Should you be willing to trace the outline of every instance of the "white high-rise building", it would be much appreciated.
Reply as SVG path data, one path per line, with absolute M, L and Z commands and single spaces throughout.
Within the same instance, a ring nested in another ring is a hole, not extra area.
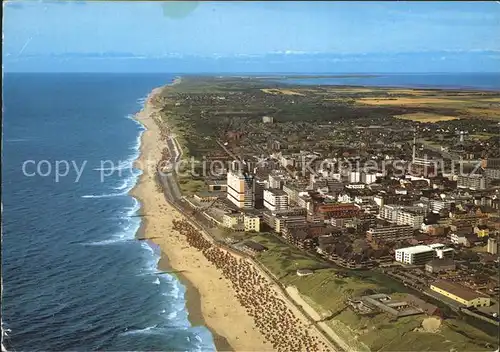
M 362 176 L 362 181 L 366 184 L 371 184 L 376 182 L 377 180 L 377 175 L 374 173 L 363 173 Z
M 284 210 L 288 209 L 289 202 L 288 195 L 284 191 L 277 189 L 265 189 L 264 192 L 264 207 L 272 211 Z
M 246 175 L 246 178 L 241 172 L 229 171 L 227 175 L 227 198 L 234 204 L 239 208 L 244 209 L 242 208 L 248 209 L 253 208 L 255 203 L 254 186 L 254 179 L 252 175 Z
M 354 172 L 350 172 L 349 177 L 349 182 L 352 183 L 357 183 L 361 182 L 361 172 L 357 171 L 352 171 Z

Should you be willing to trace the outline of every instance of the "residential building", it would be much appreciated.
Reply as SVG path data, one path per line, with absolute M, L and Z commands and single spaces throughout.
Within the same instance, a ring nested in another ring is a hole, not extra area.
M 253 208 L 255 203 L 254 184 L 254 179 L 252 175 L 244 174 L 240 172 L 234 171 L 229 171 L 227 175 L 227 198 L 240 209 L 248 209 Z
M 379 214 L 381 218 L 386 220 L 390 222 L 397 222 L 398 216 L 399 213 L 402 208 L 401 206 L 395 205 L 384 205 L 380 208 L 380 212 Z
M 489 234 L 489 229 L 487 225 L 486 225 L 479 224 L 474 227 L 474 234 L 476 234 L 479 238 L 483 237 L 487 237 Z
M 351 171 L 349 175 L 349 182 L 352 183 L 357 183 L 361 182 L 361 172 L 357 171 Z
M 468 232 L 454 232 L 450 234 L 450 239 L 451 243 L 468 247 L 470 247 L 478 238 L 475 234 Z
M 467 175 L 460 175 L 458 176 L 457 185 L 458 188 L 465 188 L 475 190 L 483 190 L 487 188 L 487 179 L 485 176 L 478 174 L 471 174 Z
M 296 204 L 298 200 L 299 194 L 299 190 L 295 187 L 291 185 L 287 184 L 286 183 L 283 187 L 283 191 L 288 195 L 288 200 L 290 205 L 292 203 Z
M 413 238 L 414 231 L 412 227 L 407 225 L 394 225 L 392 226 L 381 227 L 375 228 L 370 228 L 366 233 L 367 240 L 371 242 L 377 241 L 392 242 L 400 241 L 409 239 Z
M 251 231 L 260 232 L 260 220 L 259 216 L 249 214 L 245 214 L 244 217 L 244 228 L 246 232 Z
M 349 204 L 327 203 L 316 203 L 313 208 L 313 212 L 321 214 L 325 216 L 325 218 L 345 218 L 357 216 L 361 213 L 361 209 L 354 204 Z
M 239 213 L 235 214 L 224 214 L 222 220 L 222 225 L 227 228 L 231 228 L 231 229 L 238 225 L 243 219 L 243 215 Z
M 323 224 L 288 224 L 282 229 L 283 237 L 290 243 L 302 249 L 311 249 L 315 247 L 318 243 L 320 235 L 321 236 L 329 235 L 333 232 L 338 230 L 331 226 L 326 226 Z
M 431 210 L 437 213 L 438 213 L 443 209 L 450 210 L 452 205 L 453 203 L 454 205 L 454 201 L 448 200 L 436 200 L 432 199 L 431 201 L 430 199 L 430 206 Z
M 462 285 L 452 282 L 444 280 L 438 280 L 430 285 L 431 290 L 432 290 L 461 304 L 467 307 L 477 307 L 488 306 L 492 303 L 489 297 L 481 293 L 477 292 Z
M 453 248 L 438 248 L 440 249 L 435 249 L 437 258 L 442 259 L 452 259 L 454 256 L 454 252 Z
M 297 225 L 306 224 L 306 209 L 302 208 L 293 208 L 285 211 L 273 212 L 267 210 L 263 214 L 263 221 L 272 229 L 276 232 L 281 233 L 283 228 L 288 225 L 292 226 Z
M 275 225 L 274 229 L 276 232 L 281 233 L 286 226 L 293 226 L 302 225 L 306 224 L 306 216 L 304 215 L 276 215 L 275 218 Z
M 311 200 L 311 197 L 307 194 L 302 194 L 304 195 L 300 195 L 297 200 L 297 206 L 300 207 L 304 208 L 308 208 L 309 204 Z
M 289 199 L 287 194 L 283 190 L 277 189 L 267 189 L 263 191 L 264 197 L 264 207 L 274 212 L 275 211 L 285 210 L 288 209 L 289 203 Z
M 420 228 L 424 220 L 424 214 L 413 211 L 406 210 L 402 210 L 398 212 L 397 217 L 397 224 L 400 225 L 408 225 L 412 227 L 413 229 L 417 229 Z
M 500 169 L 486 168 L 485 171 L 485 176 L 490 179 L 496 179 L 496 180 L 500 179 Z

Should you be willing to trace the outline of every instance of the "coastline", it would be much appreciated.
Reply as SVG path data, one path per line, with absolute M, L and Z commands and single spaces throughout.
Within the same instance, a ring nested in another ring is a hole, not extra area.
M 143 171 L 136 184 L 129 194 L 141 203 L 140 212 L 142 216 L 141 226 L 136 235 L 137 238 L 145 238 L 161 248 L 161 258 L 158 265 L 158 269 L 164 271 L 176 271 L 170 275 L 175 275 L 186 288 L 185 298 L 188 318 L 192 326 L 205 326 L 210 330 L 217 351 L 233 351 L 237 350 L 254 351 L 272 350 L 271 346 L 265 342 L 264 338 L 256 328 L 252 319 L 237 300 L 234 290 L 229 281 L 222 277 L 221 273 L 204 257 L 202 253 L 189 246 L 185 238 L 173 229 L 172 220 L 181 219 L 182 215 L 165 200 L 164 195 L 157 190 L 154 172 L 151 166 L 161 159 L 161 153 L 165 142 L 161 141 L 159 128 L 153 119 L 158 110 L 151 102 L 151 98 L 160 92 L 162 88 L 156 88 L 149 95 L 142 110 L 134 118 L 146 128 L 141 136 L 140 155 L 133 165 Z M 173 84 L 180 83 L 180 78 L 176 77 Z M 233 324 L 236 319 L 239 324 Z

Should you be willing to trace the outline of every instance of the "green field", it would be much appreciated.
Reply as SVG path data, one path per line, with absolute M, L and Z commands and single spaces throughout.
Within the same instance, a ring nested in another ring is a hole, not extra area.
M 195 180 L 188 176 L 182 176 L 184 177 L 179 177 L 178 181 L 179 181 L 180 188 L 183 194 L 188 196 L 194 194 L 203 190 L 205 190 L 206 187 L 204 182 L 200 180 Z
M 460 320 L 446 319 L 436 333 L 414 330 L 420 327 L 426 315 L 418 315 L 395 319 L 386 313 L 369 316 L 359 316 L 346 306 L 345 300 L 350 297 L 374 292 L 391 294 L 394 300 L 400 298 L 410 291 L 401 284 L 376 271 L 350 271 L 333 267 L 328 263 L 312 255 L 307 254 L 282 242 L 271 234 L 260 234 L 250 238 L 268 248 L 268 250 L 259 254 L 256 258 L 286 286 L 295 286 L 303 297 L 318 313 L 327 318 L 326 323 L 356 351 L 438 351 L 477 351 L 494 350 L 496 339 Z M 305 268 L 315 270 L 313 275 L 300 277 L 296 275 L 296 269 Z M 337 277 L 338 272 L 349 275 L 346 277 Z

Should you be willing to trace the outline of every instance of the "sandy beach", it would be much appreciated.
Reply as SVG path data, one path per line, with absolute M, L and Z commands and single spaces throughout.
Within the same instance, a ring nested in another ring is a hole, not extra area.
M 163 194 L 158 192 L 152 167 L 142 167 L 142 165 L 154 165 L 161 157 L 161 151 L 166 144 L 161 140 L 159 129 L 153 118 L 159 112 L 152 104 L 146 103 L 144 109 L 136 115 L 136 119 L 142 123 L 146 128 L 142 136 L 141 153 L 136 165 L 142 168 L 143 172 L 135 188 L 131 191 L 131 195 L 137 198 L 142 203 L 141 213 L 143 217 L 142 227 L 138 236 L 149 238 L 162 249 L 162 258 L 159 264 L 159 270 L 171 270 L 183 272 L 175 274 L 186 287 L 186 298 L 190 321 L 194 326 L 203 325 L 207 326 L 213 334 L 217 350 L 222 351 L 232 350 L 239 351 L 270 351 L 272 347 L 257 329 L 252 319 L 238 301 L 230 282 L 207 260 L 201 252 L 189 246 L 185 238 L 173 229 L 172 220 L 182 218 L 181 214 L 166 202 Z M 150 97 L 158 93 L 161 89 L 156 89 L 151 93 Z

